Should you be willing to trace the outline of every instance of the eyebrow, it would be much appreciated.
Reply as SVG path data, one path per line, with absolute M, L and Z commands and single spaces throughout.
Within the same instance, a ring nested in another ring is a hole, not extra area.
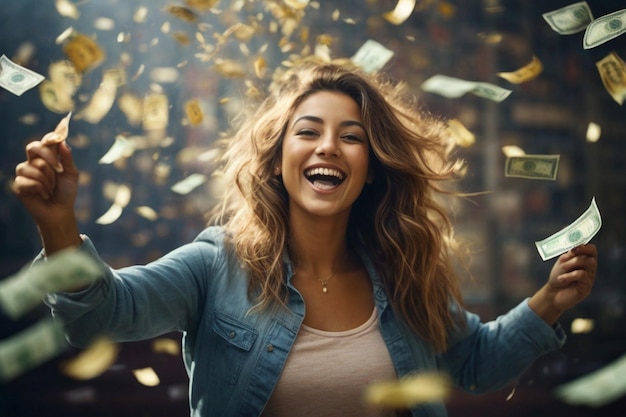
M 317 123 L 323 124 L 323 119 L 320 118 L 315 116 L 309 115 L 304 115 L 295 120 L 293 124 L 292 123 L 292 127 L 296 125 L 299 121 L 304 120 L 308 120 Z M 346 120 L 339 123 L 340 127 L 357 126 L 365 130 L 363 124 L 355 120 Z

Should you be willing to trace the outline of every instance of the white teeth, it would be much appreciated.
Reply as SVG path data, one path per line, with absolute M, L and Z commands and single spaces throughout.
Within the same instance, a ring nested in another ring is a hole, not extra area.
M 305 173 L 307 176 L 320 175 L 328 176 L 332 176 L 336 177 L 340 179 L 344 179 L 342 173 L 337 170 L 328 168 L 317 167 L 306 171 Z

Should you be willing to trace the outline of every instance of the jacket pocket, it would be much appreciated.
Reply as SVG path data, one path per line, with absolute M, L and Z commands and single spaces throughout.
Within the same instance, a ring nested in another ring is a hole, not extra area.
M 258 332 L 253 327 L 230 316 L 220 313 L 214 313 L 211 328 L 214 334 L 212 350 L 214 354 L 214 361 L 210 365 L 214 372 L 213 376 L 229 384 L 235 384 L 243 367 L 258 336 Z

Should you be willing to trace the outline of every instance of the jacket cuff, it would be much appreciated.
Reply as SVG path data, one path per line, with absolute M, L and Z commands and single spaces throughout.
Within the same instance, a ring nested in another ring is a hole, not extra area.
M 530 308 L 528 302 L 530 298 L 526 298 L 508 314 L 503 317 L 504 323 L 514 329 L 535 346 L 539 354 L 544 354 L 561 348 L 564 344 L 566 340 L 566 333 L 558 322 L 552 326 L 547 323 Z
M 107 276 L 110 275 L 110 268 L 101 259 L 92 241 L 85 235 L 81 235 L 83 242 L 77 249 L 87 254 L 101 264 L 103 273 L 102 277 L 91 282 L 88 286 L 81 290 L 73 292 L 60 292 L 48 293 L 42 301 L 52 309 L 52 315 L 68 323 L 72 321 L 92 308 L 103 298 L 109 286 Z M 45 262 L 47 258 L 43 249 L 33 262 Z

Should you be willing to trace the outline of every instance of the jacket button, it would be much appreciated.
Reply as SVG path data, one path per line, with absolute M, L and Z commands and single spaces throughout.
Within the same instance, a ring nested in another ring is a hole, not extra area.
M 272 344 L 268 344 L 266 348 L 268 352 L 272 352 L 274 350 L 274 346 Z
M 232 339 L 235 337 L 236 333 L 233 331 L 232 330 L 229 334 L 229 338 Z

